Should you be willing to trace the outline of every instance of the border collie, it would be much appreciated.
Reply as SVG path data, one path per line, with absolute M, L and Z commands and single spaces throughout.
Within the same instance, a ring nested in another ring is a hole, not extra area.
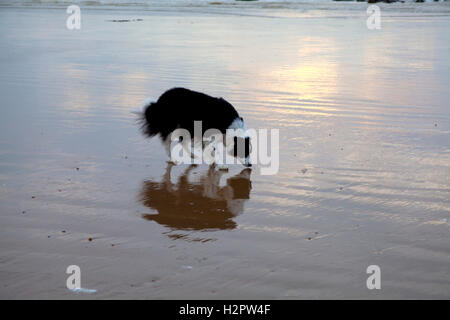
M 223 141 L 226 141 L 227 153 L 236 158 L 247 167 L 251 166 L 249 154 L 251 146 L 250 139 L 243 119 L 232 105 L 222 98 L 215 98 L 202 93 L 183 88 L 173 88 L 162 94 L 156 102 L 144 102 L 141 118 L 143 131 L 146 136 L 151 137 L 159 135 L 166 148 L 170 160 L 171 159 L 170 148 L 172 140 L 170 136 L 172 132 L 177 129 L 184 129 L 188 131 L 193 142 L 194 136 L 194 121 L 201 121 L 202 138 L 206 130 L 215 129 L 219 131 L 223 134 Z M 231 129 L 233 136 L 227 136 L 227 129 Z M 193 158 L 192 150 L 188 150 Z M 219 166 L 221 169 L 227 166 Z M 202 144 L 203 149 L 206 146 Z

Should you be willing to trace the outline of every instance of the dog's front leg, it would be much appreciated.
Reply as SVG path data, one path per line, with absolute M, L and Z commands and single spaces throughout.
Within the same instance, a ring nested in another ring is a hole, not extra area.
M 215 143 L 215 153 L 214 162 L 218 169 L 221 170 L 227 171 L 228 170 L 228 166 L 226 163 L 226 156 L 224 161 L 224 153 L 226 149 L 222 139 L 222 141 Z

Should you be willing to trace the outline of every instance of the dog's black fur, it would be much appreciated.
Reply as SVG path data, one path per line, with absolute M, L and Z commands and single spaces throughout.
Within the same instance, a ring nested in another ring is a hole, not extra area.
M 214 128 L 219 130 L 223 133 L 239 115 L 233 106 L 222 98 L 217 98 L 183 88 L 173 88 L 162 94 L 156 102 L 149 105 L 144 111 L 144 115 L 145 119 L 143 127 L 144 133 L 151 137 L 159 133 L 164 141 L 172 131 L 178 128 L 183 128 L 188 130 L 193 138 L 194 134 L 194 120 L 202 121 L 202 126 L 203 132 L 209 129 Z
M 142 129 L 145 134 L 150 137 L 159 134 L 162 140 L 166 141 L 170 134 L 176 129 L 181 128 L 188 130 L 192 137 L 194 137 L 194 121 L 202 121 L 202 136 L 207 129 L 215 129 L 220 130 L 224 135 L 226 131 L 235 120 L 240 119 L 243 124 L 243 119 L 232 105 L 222 98 L 215 98 L 202 93 L 183 88 L 173 88 L 162 94 L 156 102 L 151 103 L 144 107 L 142 115 Z M 250 140 L 248 136 L 244 138 L 234 136 L 234 157 L 247 158 L 250 152 Z M 245 148 L 244 154 L 238 155 L 238 140 L 242 138 Z

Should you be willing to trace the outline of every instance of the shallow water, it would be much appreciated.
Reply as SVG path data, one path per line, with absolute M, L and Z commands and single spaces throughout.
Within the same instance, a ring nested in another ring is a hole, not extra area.
M 391 13 L 382 20 L 382 30 L 367 30 L 365 11 L 343 14 L 311 15 L 306 19 L 281 16 L 270 17 L 200 11 L 82 10 L 82 29 L 76 32 L 65 29 L 65 9 L 1 8 L 0 13 L 0 93 L 1 97 L 0 140 L 0 298 L 450 298 L 450 151 L 449 147 L 450 15 L 426 15 L 411 11 L 406 15 Z M 280 129 L 280 168 L 277 175 L 260 176 L 258 166 L 250 172 L 236 165 L 227 173 L 209 171 L 207 165 L 167 167 L 163 146 L 156 139 L 145 140 L 131 112 L 148 96 L 156 98 L 168 88 L 182 86 L 227 99 L 238 109 L 250 128 Z M 81 266 L 81 287 L 98 290 L 91 295 L 76 294 L 66 288 L 66 267 L 73 264 Z M 366 289 L 366 267 L 375 264 L 381 267 L 382 290 Z M 110 22 L 119 19 L 143 19 L 124 23 Z

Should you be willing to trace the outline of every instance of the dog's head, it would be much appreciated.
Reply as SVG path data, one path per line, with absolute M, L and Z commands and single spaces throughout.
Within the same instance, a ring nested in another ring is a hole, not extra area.
M 227 130 L 227 146 L 228 154 L 238 159 L 247 167 L 251 166 L 250 160 L 251 146 L 251 140 L 246 127 L 244 121 L 242 117 L 236 117 L 231 124 Z

